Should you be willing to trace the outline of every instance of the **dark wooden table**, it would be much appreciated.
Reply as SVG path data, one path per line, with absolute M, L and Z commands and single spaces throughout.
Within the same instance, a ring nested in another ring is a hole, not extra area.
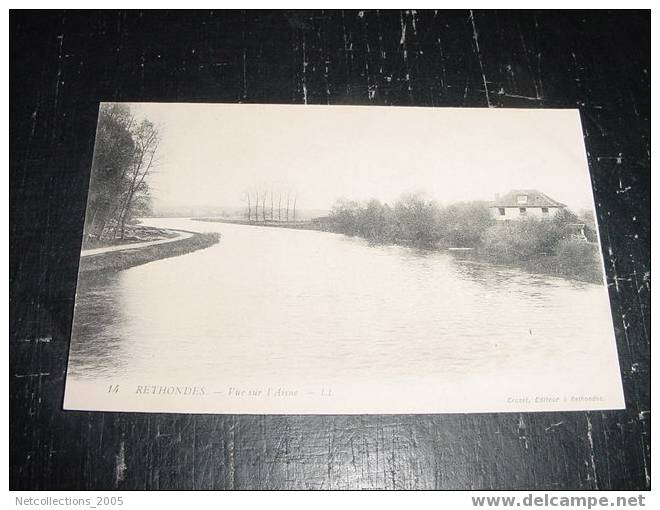
M 650 486 L 650 12 L 482 12 L 457 11 L 135 12 L 13 12 L 10 17 L 10 414 L 10 487 L 14 489 L 278 489 L 430 488 L 475 489 L 644 489 Z M 469 107 L 579 108 L 583 119 L 628 409 L 614 412 L 399 416 L 280 416 L 184 415 L 66 412 L 61 409 L 82 228 L 98 104 L 101 100 L 403 105 Z

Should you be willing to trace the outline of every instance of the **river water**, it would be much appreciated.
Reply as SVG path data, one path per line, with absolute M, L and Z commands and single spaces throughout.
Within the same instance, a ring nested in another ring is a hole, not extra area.
M 609 307 L 605 287 L 454 258 L 450 253 L 424 251 L 402 246 L 374 246 L 361 239 L 331 233 L 161 218 L 144 220 L 146 224 L 157 227 L 221 232 L 221 241 L 210 248 L 79 282 L 72 335 L 67 389 L 112 381 L 177 382 L 200 385 L 276 383 L 278 387 L 307 383 L 354 390 L 384 382 L 399 385 L 413 380 L 419 389 L 428 386 L 466 388 L 450 410 L 492 408 L 476 405 L 480 393 L 502 383 L 502 399 L 542 391 L 564 396 L 568 393 L 610 395 L 618 396 L 618 372 Z

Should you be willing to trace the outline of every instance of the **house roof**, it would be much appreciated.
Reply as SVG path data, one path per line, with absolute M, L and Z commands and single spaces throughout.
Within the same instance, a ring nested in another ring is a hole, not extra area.
M 534 189 L 526 189 L 524 190 L 512 190 L 504 195 L 491 202 L 490 207 L 566 207 L 565 204 L 561 203 Z M 527 203 L 519 203 L 517 197 L 520 195 L 527 195 Z

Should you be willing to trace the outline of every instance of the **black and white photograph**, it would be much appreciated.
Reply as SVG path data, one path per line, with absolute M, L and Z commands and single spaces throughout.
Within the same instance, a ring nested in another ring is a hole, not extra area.
M 64 401 L 64 409 L 151 412 L 277 414 L 363 414 L 501 412 L 617 409 L 624 407 L 619 366 L 579 112 L 572 109 L 487 109 L 103 102 L 100 106 L 84 227 Z
M 173 5 L 33 9 L 17 5 L 8 13 L 9 225 L 9 503 L 14 507 L 210 508 L 231 505 L 245 493 L 247 506 L 328 509 L 374 506 L 423 508 L 568 507 L 653 507 L 651 424 L 651 155 L 651 10 L 522 5 L 477 8 L 461 5 L 275 8 L 245 3 L 219 6 Z

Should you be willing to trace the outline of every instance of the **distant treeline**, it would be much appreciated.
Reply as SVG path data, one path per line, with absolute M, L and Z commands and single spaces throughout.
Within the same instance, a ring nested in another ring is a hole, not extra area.
M 542 259 L 551 260 L 558 273 L 571 276 L 586 274 L 589 281 L 600 281 L 600 267 L 597 256 L 595 225 L 591 225 L 589 219 L 579 219 L 570 209 L 563 209 L 550 219 L 537 219 L 533 217 L 514 221 L 497 221 L 491 215 L 487 202 L 479 201 L 457 203 L 444 207 L 419 195 L 405 195 L 391 206 L 374 199 L 364 202 L 341 200 L 335 204 L 328 219 L 327 229 L 349 235 L 362 237 L 373 242 L 413 245 L 424 248 L 472 248 L 475 253 L 499 263 L 521 262 L 525 263 Z M 584 225 L 583 230 L 576 225 Z M 584 238 L 578 233 L 584 232 Z
M 278 187 L 273 184 L 269 185 L 256 185 L 244 191 L 243 196 L 243 200 L 247 206 L 243 217 L 249 222 L 282 222 L 297 221 L 297 208 L 298 194 L 294 189 Z

